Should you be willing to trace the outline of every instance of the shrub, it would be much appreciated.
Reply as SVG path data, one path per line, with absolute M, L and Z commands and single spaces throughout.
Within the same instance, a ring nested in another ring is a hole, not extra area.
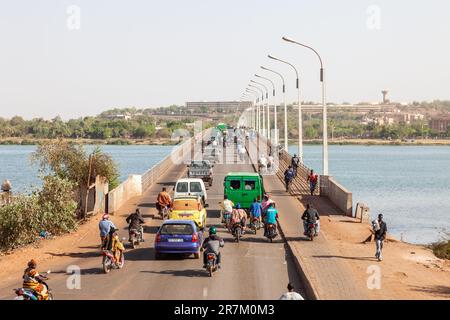
M 436 256 L 441 259 L 445 259 L 450 260 L 450 240 L 446 241 L 443 241 L 435 243 L 431 245 L 431 248 Z
M 15 248 L 19 246 L 31 243 L 35 241 L 41 231 L 46 231 L 52 234 L 57 235 L 68 232 L 76 228 L 77 224 L 75 215 L 76 203 L 72 198 L 73 184 L 67 180 L 54 176 L 48 176 L 44 178 L 44 183 L 42 189 L 34 192 L 30 196 L 18 195 L 11 204 L 0 207 L 0 250 L 7 250 Z

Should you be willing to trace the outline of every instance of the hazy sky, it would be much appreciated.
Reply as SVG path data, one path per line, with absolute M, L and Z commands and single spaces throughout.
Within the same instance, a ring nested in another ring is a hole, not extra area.
M 400 101 L 450 99 L 450 0 L 415 1 L 317 0 L 276 1 L 198 0 L 171 1 L 55 0 L 0 0 L 0 117 L 10 117 L 17 114 L 29 119 L 33 117 L 50 118 L 60 114 L 64 119 L 86 115 L 95 115 L 108 108 L 134 106 L 141 108 L 180 104 L 190 100 L 238 100 L 250 79 L 262 64 L 284 73 L 288 81 L 288 101 L 296 98 L 294 70 L 265 58 L 269 53 L 292 62 L 300 69 L 305 100 L 320 100 L 320 88 L 317 59 L 312 52 L 282 41 L 281 37 L 285 35 L 314 46 L 323 55 L 327 76 L 327 100 L 337 102 L 380 101 L 382 89 L 388 89 L 391 100 Z M 73 4 L 81 10 L 79 24 L 76 10 L 67 10 Z

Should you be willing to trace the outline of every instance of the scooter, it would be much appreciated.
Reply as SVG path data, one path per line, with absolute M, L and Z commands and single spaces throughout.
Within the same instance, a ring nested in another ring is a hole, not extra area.
M 259 220 L 259 219 L 254 217 L 252 220 L 251 225 L 250 223 L 250 228 L 256 236 L 258 230 L 261 228 L 261 224 Z
M 242 236 L 242 226 L 240 222 L 236 222 L 232 227 L 232 233 L 235 238 L 235 241 L 239 243 L 240 239 Z
M 112 269 L 119 269 L 123 268 L 125 260 L 124 256 L 124 252 L 125 248 L 122 242 L 120 242 L 119 237 L 114 232 L 112 241 L 113 241 L 111 250 L 106 249 L 102 249 L 102 256 L 103 256 L 102 260 L 103 270 L 106 275 Z M 122 239 L 125 240 L 125 238 Z
M 140 230 L 134 229 L 130 229 L 129 232 L 130 242 L 133 249 L 141 243 L 139 242 L 143 242 L 142 235 L 142 227 L 140 227 Z
M 210 277 L 212 277 L 213 273 L 214 272 L 218 270 L 217 263 L 217 257 L 215 253 L 208 253 L 207 256 L 206 270 L 208 271 Z
M 268 224 L 267 227 L 265 236 L 269 239 L 272 244 L 273 240 L 277 235 L 276 229 L 276 225 L 274 224 Z
M 21 288 L 13 289 L 14 293 L 15 291 L 16 296 L 13 300 L 53 300 L 53 296 L 52 291 L 44 280 L 49 280 L 48 276 L 42 275 L 41 276 L 42 280 L 39 281 L 39 283 L 46 287 L 46 293 L 42 296 L 37 293 L 33 290 L 29 288 Z M 46 274 L 50 274 L 51 271 L 47 271 Z

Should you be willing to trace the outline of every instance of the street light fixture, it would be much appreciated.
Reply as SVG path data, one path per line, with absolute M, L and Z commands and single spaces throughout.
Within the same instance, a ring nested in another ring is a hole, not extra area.
M 256 87 L 256 89 L 258 89 L 258 91 L 252 90 L 248 88 L 246 88 L 246 91 L 250 93 L 255 94 L 257 98 L 256 99 L 256 127 L 255 127 L 258 132 L 261 132 L 261 128 L 260 109 L 260 105 L 259 94 L 260 93 L 263 94 L 262 91 L 261 92 L 259 88 Z M 251 86 L 250 84 L 249 86 Z M 259 91 L 259 93 L 257 92 Z
M 284 63 L 292 67 L 294 70 L 296 74 L 296 86 L 298 94 L 298 127 L 299 131 L 298 152 L 298 156 L 300 160 L 301 163 L 303 163 L 303 141 L 302 118 L 301 97 L 300 92 L 299 77 L 298 72 L 294 65 L 284 60 L 275 57 L 268 54 L 268 58 Z M 288 152 L 288 149 L 285 150 Z
M 255 74 L 255 77 L 257 77 L 265 80 L 270 82 L 272 85 L 273 91 L 274 103 L 275 113 L 276 111 L 275 91 L 275 86 L 272 80 L 268 78 Z M 267 119 L 268 135 L 269 141 L 271 136 L 273 138 L 271 134 L 269 134 L 271 129 L 270 124 L 270 104 L 268 99 L 267 114 Z M 276 137 L 276 132 L 275 135 Z
M 286 104 L 285 85 L 285 81 L 283 76 L 278 72 L 268 68 L 261 66 L 261 69 L 277 74 L 282 80 L 283 85 L 282 90 L 283 94 L 284 114 L 284 141 L 285 149 L 287 152 L 288 148 L 288 143 L 287 122 L 287 108 Z M 277 114 L 276 103 L 275 105 L 275 133 L 276 135 L 275 140 L 275 144 L 278 145 L 278 139 L 277 118 Z
M 324 71 L 324 67 L 322 59 L 318 52 L 313 48 L 307 45 L 298 42 L 292 39 L 286 37 L 282 37 L 283 40 L 292 43 L 299 45 L 308 49 L 314 52 L 319 59 L 320 67 L 320 81 L 322 85 L 322 95 L 323 117 L 323 175 L 328 175 L 328 146 L 327 125 L 327 108 L 325 100 L 325 90 Z
M 265 126 L 264 107 L 264 92 L 260 87 L 250 84 L 248 86 L 255 89 L 262 94 L 261 95 L 260 107 L 258 111 L 259 128 L 259 132 L 263 134 L 264 135 L 265 130 Z

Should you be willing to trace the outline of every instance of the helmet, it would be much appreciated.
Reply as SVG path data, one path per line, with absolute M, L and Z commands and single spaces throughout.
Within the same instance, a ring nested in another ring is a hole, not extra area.
M 240 203 L 237 203 L 236 205 L 236 209 L 240 209 L 241 207 Z
M 211 227 L 209 230 L 209 234 L 214 234 L 215 236 L 216 232 L 217 232 L 215 227 Z
M 102 217 L 102 220 L 106 220 L 109 219 L 109 214 L 105 213 Z

